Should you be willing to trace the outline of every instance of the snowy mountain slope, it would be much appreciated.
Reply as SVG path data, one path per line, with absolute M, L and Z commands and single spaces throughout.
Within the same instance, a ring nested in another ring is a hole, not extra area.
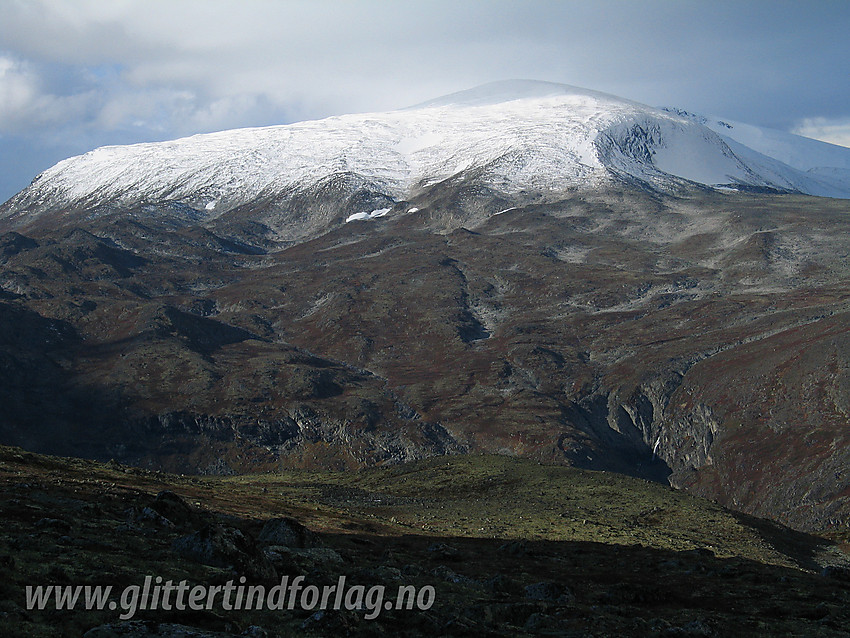
M 724 137 L 732 139 L 754 150 L 800 170 L 806 171 L 818 167 L 833 167 L 850 169 L 850 153 L 847 148 L 777 130 L 742 123 L 731 120 L 705 116 L 678 109 L 663 109 L 669 112 L 697 121 Z
M 850 149 L 778 130 L 742 123 L 732 120 L 705 116 L 678 109 L 670 108 L 665 110 L 700 123 L 718 134 L 743 157 L 754 151 L 775 161 L 806 173 L 799 190 L 813 194 L 842 197 L 847 197 L 848 184 L 850 184 Z
M 0 217 L 22 220 L 52 212 L 88 209 L 95 206 L 128 206 L 165 201 L 180 201 L 210 219 L 260 199 L 284 207 L 287 198 L 344 174 L 354 182 L 393 201 L 408 199 L 422 188 L 453 176 L 474 173 L 488 187 L 508 194 L 531 190 L 555 193 L 569 188 L 598 186 L 615 179 L 636 180 L 656 189 L 675 189 L 685 180 L 709 186 L 738 186 L 796 191 L 811 194 L 850 197 L 850 181 L 845 171 L 850 165 L 850 150 L 814 142 L 829 161 L 829 173 L 798 160 L 794 139 L 749 147 L 691 115 L 657 109 L 601 93 L 552 83 L 513 81 L 486 85 L 399 111 L 341 116 L 287 125 L 226 131 L 159 143 L 104 147 L 63 161 L 38 176 L 29 187 L 0 207 Z M 802 140 L 798 155 L 818 158 L 807 150 L 810 140 Z M 749 129 L 741 128 L 743 137 L 756 139 Z

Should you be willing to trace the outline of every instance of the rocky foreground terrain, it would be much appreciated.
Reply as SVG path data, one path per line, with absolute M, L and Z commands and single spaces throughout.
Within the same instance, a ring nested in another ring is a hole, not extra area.
M 228 636 L 624 636 L 845 636 L 850 617 L 850 563 L 845 546 L 732 511 L 659 484 L 614 474 L 543 465 L 528 460 L 474 455 L 444 457 L 397 466 L 352 472 L 291 471 L 234 477 L 179 476 L 125 466 L 37 455 L 4 446 L 0 450 L 0 510 L 4 521 L 0 535 L 0 633 L 13 638 L 42 636 L 216 638 Z M 138 611 L 131 619 L 120 620 L 121 610 L 26 609 L 26 585 L 111 585 L 117 590 L 142 583 L 146 577 L 218 586 L 245 575 L 250 584 L 275 585 L 283 575 L 305 575 L 308 583 L 324 586 L 345 576 L 350 584 L 435 587 L 435 602 L 427 611 L 387 609 L 370 621 L 363 610 L 226 610 L 222 609 Z

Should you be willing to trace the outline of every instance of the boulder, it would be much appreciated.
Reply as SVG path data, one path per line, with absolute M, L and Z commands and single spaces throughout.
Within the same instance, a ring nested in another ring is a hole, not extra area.
M 183 558 L 211 566 L 232 569 L 239 574 L 255 580 L 274 580 L 276 576 L 275 568 L 268 559 L 257 547 L 253 539 L 237 528 L 215 524 L 209 524 L 196 532 L 176 539 L 173 544 L 174 551 Z

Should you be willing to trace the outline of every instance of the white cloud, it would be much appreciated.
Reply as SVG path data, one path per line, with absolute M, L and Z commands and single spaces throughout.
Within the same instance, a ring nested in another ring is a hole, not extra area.
M 674 104 L 745 120 L 749 119 L 723 106 L 753 99 L 775 105 L 774 93 L 805 69 L 805 51 L 795 50 L 798 29 L 788 31 L 786 23 L 807 26 L 790 14 L 780 21 L 781 12 L 760 13 L 755 0 L 742 12 L 723 5 L 712 12 L 692 3 L 599 1 L 538 0 L 534 2 L 430 0 L 425 2 L 316 0 L 76 0 L 6 0 L 0 28 L 0 48 L 37 63 L 75 66 L 119 65 L 122 72 L 108 92 L 136 96 L 143 111 L 153 100 L 161 99 L 159 127 L 176 94 L 189 91 L 193 98 L 169 115 L 176 131 L 199 125 L 202 130 L 323 116 L 335 113 L 396 108 L 489 81 L 517 77 L 566 82 L 653 103 Z M 133 100 L 114 97 L 104 124 L 148 120 L 134 111 Z M 823 30 L 821 11 L 809 11 L 814 25 Z M 840 61 L 843 57 L 825 49 L 823 54 Z M 784 117 L 782 109 L 768 117 Z M 807 83 L 816 76 L 806 71 Z M 831 15 L 827 26 L 838 23 Z
M 0 126 L 4 122 L 14 120 L 31 105 L 37 94 L 36 82 L 34 77 L 23 68 L 20 62 L 8 57 L 0 57 Z
M 816 118 L 807 118 L 801 121 L 792 131 L 795 134 L 843 146 L 850 147 L 850 118 L 828 118 L 818 117 Z
M 57 95 L 49 91 L 43 79 L 33 66 L 9 56 L 0 56 L 0 132 L 8 133 L 34 127 L 54 126 L 80 117 L 88 107 L 92 97 L 89 92 L 83 92 L 73 95 Z
M 154 87 L 142 90 L 133 90 L 126 87 L 119 87 L 121 89 L 102 95 L 91 125 L 98 130 L 107 131 L 123 130 L 129 128 L 145 129 L 157 132 L 166 132 L 171 130 L 175 119 L 182 119 L 194 109 L 195 95 L 189 91 Z
M 70 0 L 62 2 L 9 2 L 0 25 L 0 51 L 13 51 L 17 61 L 13 76 L 4 80 L 1 121 L 20 129 L 62 124 L 61 102 L 85 103 L 87 112 L 68 111 L 64 120 L 77 126 L 100 127 L 103 134 L 133 126 L 158 132 L 180 134 L 256 124 L 280 123 L 350 111 L 399 108 L 441 92 L 465 87 L 466 82 L 452 82 L 453 66 L 443 63 L 444 52 L 433 39 L 411 36 L 414 30 L 434 31 L 447 4 L 434 2 L 409 29 L 402 29 L 415 5 L 379 3 L 187 0 L 177 3 L 160 0 Z M 105 65 L 120 70 L 104 79 L 86 70 Z M 63 70 L 77 73 L 75 85 L 56 87 L 56 82 L 68 84 Z M 439 79 L 427 67 L 436 65 Z

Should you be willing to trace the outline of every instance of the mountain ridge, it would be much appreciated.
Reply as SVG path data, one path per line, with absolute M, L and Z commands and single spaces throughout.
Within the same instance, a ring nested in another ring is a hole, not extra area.
M 653 190 L 674 193 L 690 186 L 752 189 L 850 198 L 850 182 L 843 170 L 850 165 L 850 149 L 831 148 L 831 155 L 848 158 L 839 166 L 797 168 L 747 146 L 687 113 L 665 111 L 606 94 L 553 83 L 510 81 L 485 85 L 397 111 L 337 116 L 322 120 L 204 134 L 165 142 L 103 147 L 60 162 L 35 178 L 32 184 L 0 207 L 0 217 L 16 227 L 25 227 L 40 215 L 109 206 L 130 206 L 176 200 L 210 221 L 238 208 L 262 202 L 271 209 L 286 210 L 298 195 L 345 176 L 352 184 L 343 188 L 350 193 L 365 190 L 376 196 L 374 208 L 364 207 L 327 223 L 342 223 L 352 214 L 367 214 L 412 198 L 428 186 L 449 179 L 470 179 L 507 196 L 531 190 L 546 198 L 573 189 L 596 188 L 617 181 L 633 181 Z

